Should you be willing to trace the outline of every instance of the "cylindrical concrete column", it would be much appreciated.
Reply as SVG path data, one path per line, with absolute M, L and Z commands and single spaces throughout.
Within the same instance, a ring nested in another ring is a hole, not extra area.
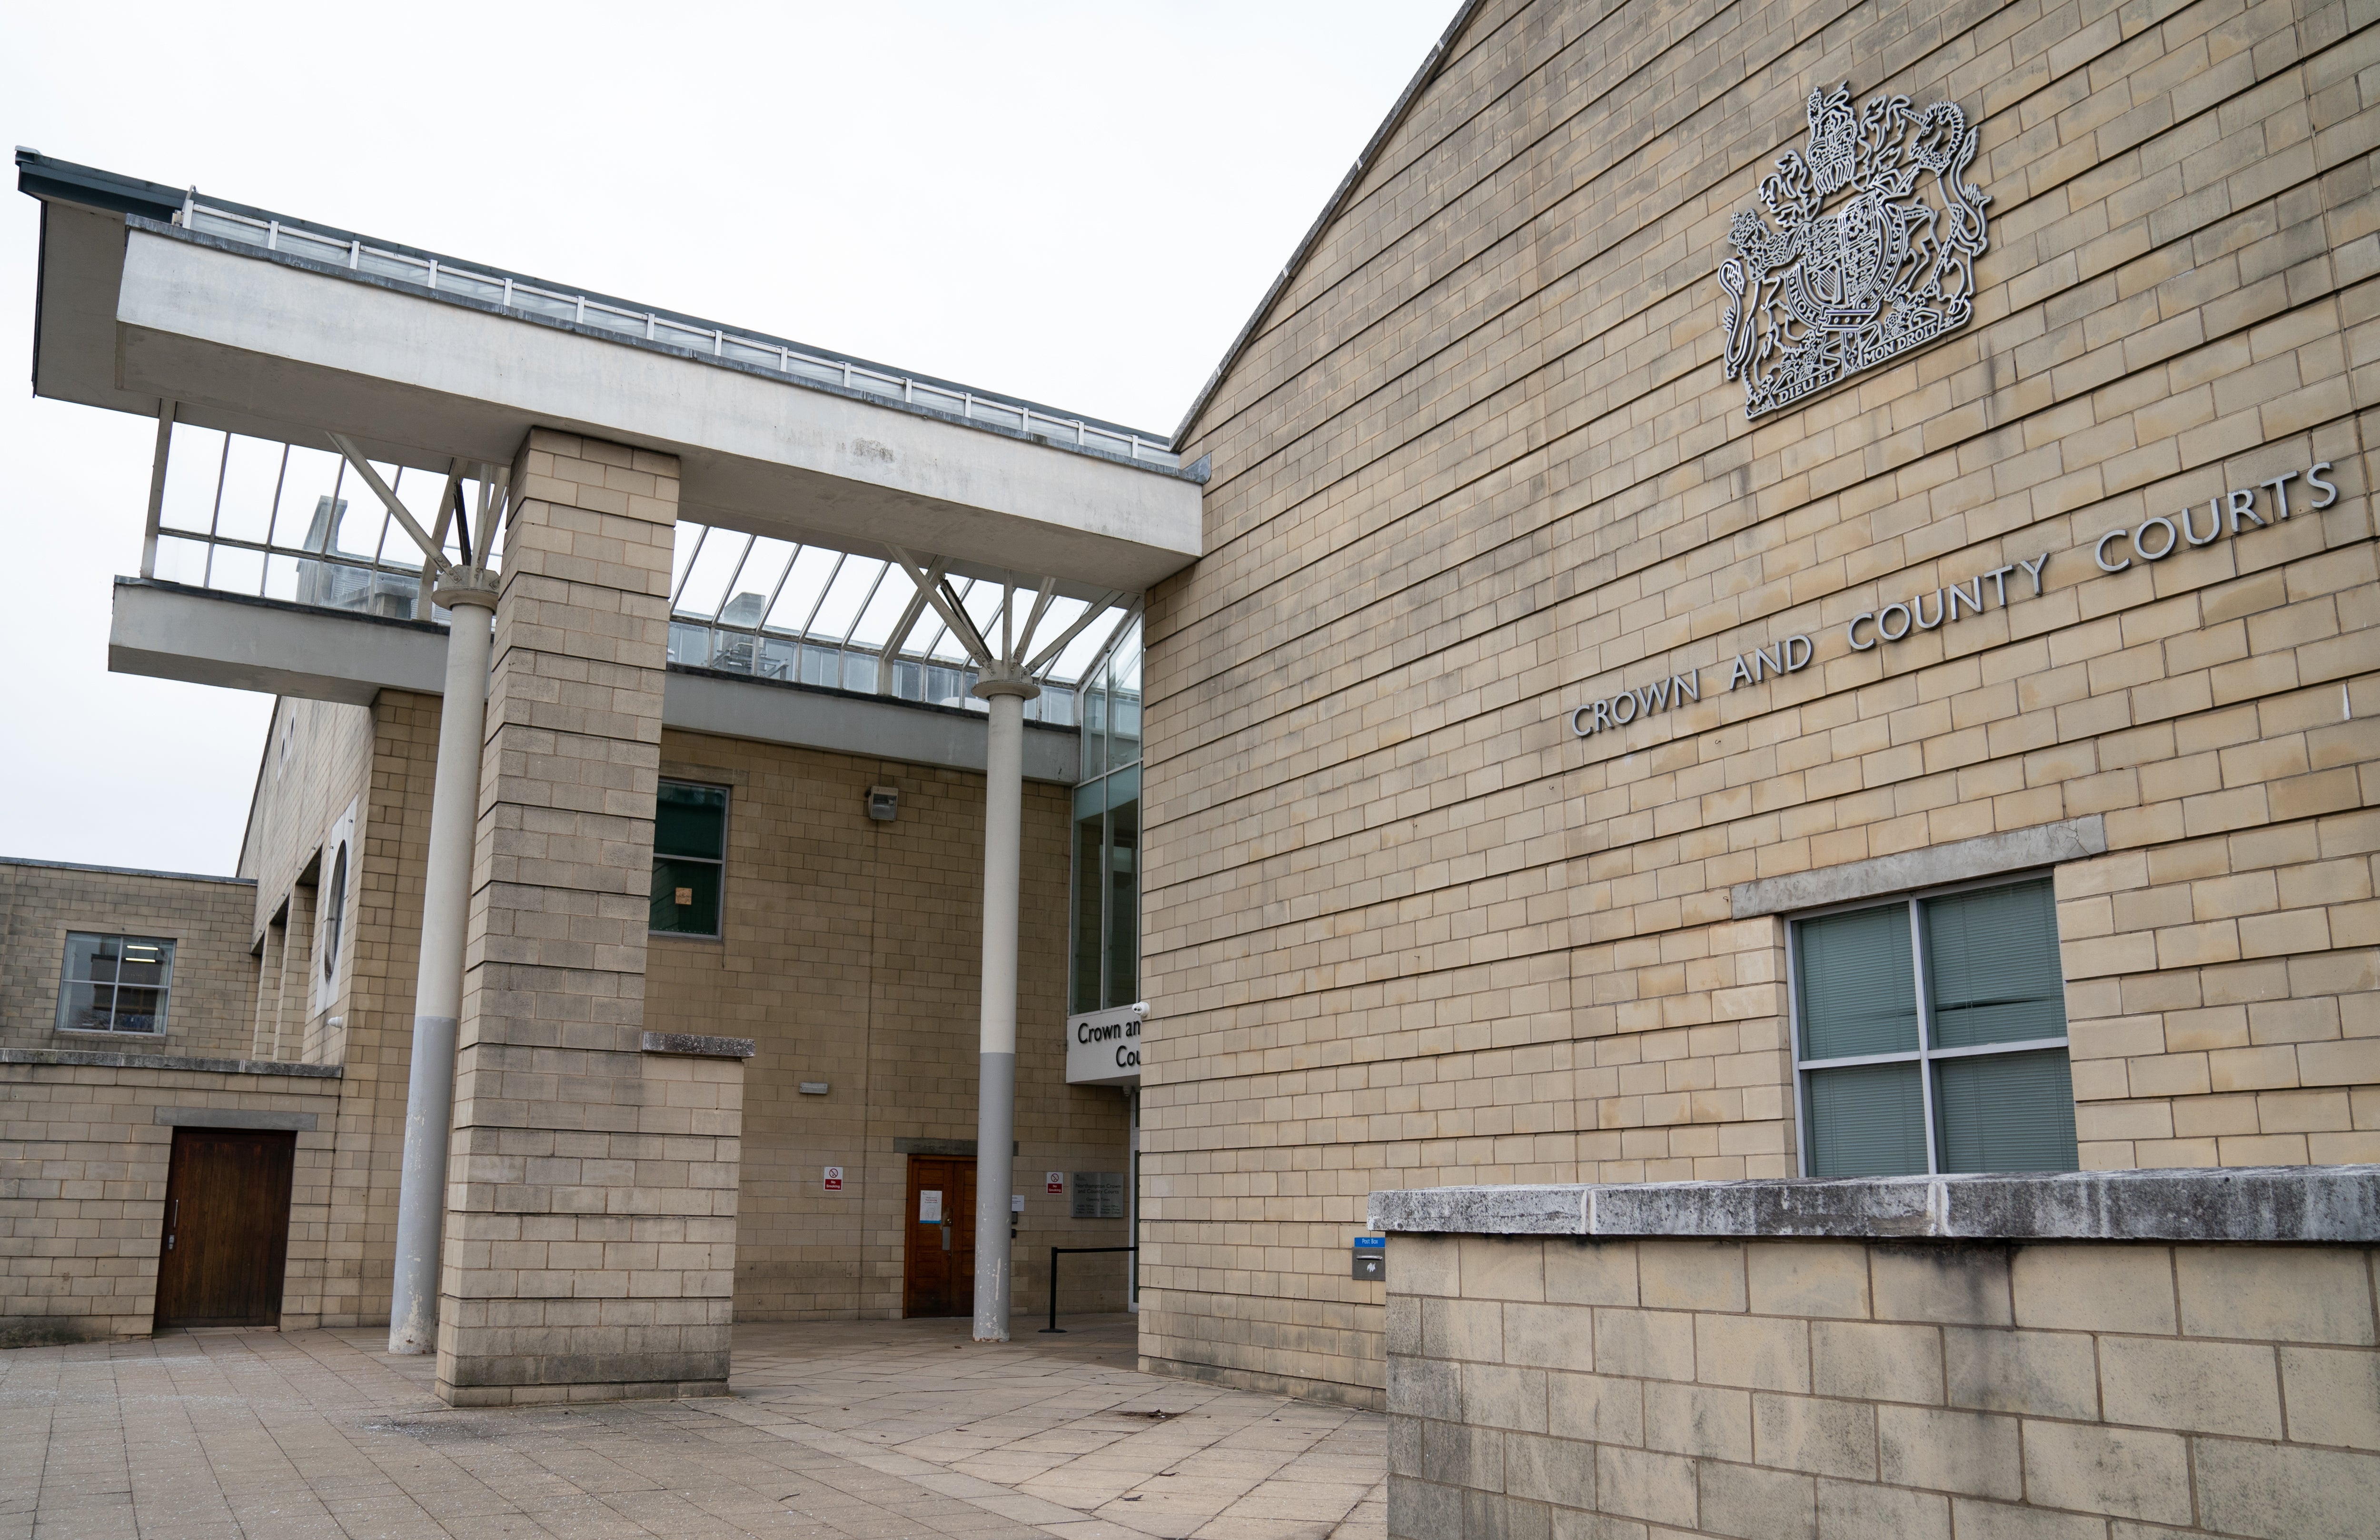
M 433 1352 L 437 1340 L 440 1252 L 471 869 L 473 864 L 496 578 L 483 570 L 456 568 L 440 576 L 434 601 L 450 612 L 449 641 L 431 817 L 399 1201 L 389 1351 L 393 1353 Z
M 1021 814 L 1024 702 L 1039 692 L 1025 678 L 988 677 L 974 688 L 990 708 L 984 853 L 976 1236 L 973 1338 L 978 1341 L 1007 1341 L 1013 1279 L 1010 1237 L 1016 1030 L 1018 897 L 1021 859 Z

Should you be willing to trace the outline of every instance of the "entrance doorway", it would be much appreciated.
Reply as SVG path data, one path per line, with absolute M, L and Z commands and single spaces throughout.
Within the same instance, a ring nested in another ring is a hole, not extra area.
M 171 1149 L 153 1327 L 272 1327 L 279 1324 L 287 1248 L 295 1140 L 293 1132 L 176 1127 Z
M 972 1316 L 975 1242 L 976 1158 L 957 1156 L 910 1156 L 908 1159 L 905 1229 L 904 1313 L 905 1317 Z

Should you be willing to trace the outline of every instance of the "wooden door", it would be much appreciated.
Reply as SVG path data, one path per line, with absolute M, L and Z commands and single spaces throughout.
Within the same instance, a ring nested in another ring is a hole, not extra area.
M 174 1131 L 160 1258 L 154 1326 L 160 1329 L 174 1327 L 278 1326 L 285 1269 L 295 1141 L 292 1132 L 176 1127 Z
M 973 1157 L 910 1156 L 905 1220 L 904 1316 L 968 1316 L 973 1311 L 976 1161 Z

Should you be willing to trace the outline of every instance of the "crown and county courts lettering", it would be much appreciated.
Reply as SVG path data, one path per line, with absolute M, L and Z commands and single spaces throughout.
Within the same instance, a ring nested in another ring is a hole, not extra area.
M 2338 488 L 2325 477 L 2333 462 L 2315 462 L 2305 472 L 2288 472 L 2207 500 L 2204 533 L 2193 519 L 2201 504 L 2194 503 L 2173 515 L 2154 515 L 2135 527 L 2119 526 L 2100 535 L 2091 548 L 2100 573 L 2117 575 L 2139 562 L 2159 562 L 2185 544 L 2197 547 L 2289 519 L 2294 515 L 2288 484 L 2301 479 L 2313 494 L 2304 505 L 2316 512 L 2338 502 Z M 1861 653 L 2044 592 L 2045 571 L 2052 552 L 2008 564 L 1854 615 L 1843 627 L 1848 649 Z M 1573 735 L 1586 738 L 1701 699 L 1701 671 L 1689 670 L 1576 707 L 1569 714 Z M 1802 671 L 1817 650 L 1811 636 L 1796 633 L 1773 646 L 1734 655 L 1729 666 L 1728 690 Z

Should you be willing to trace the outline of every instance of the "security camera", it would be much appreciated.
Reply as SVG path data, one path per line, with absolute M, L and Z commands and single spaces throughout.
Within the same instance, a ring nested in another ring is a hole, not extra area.
M 1145 1020 L 1149 1013 L 1149 1007 L 1147 1001 L 1140 1001 L 1132 1003 L 1126 1008 L 1135 1019 Z

